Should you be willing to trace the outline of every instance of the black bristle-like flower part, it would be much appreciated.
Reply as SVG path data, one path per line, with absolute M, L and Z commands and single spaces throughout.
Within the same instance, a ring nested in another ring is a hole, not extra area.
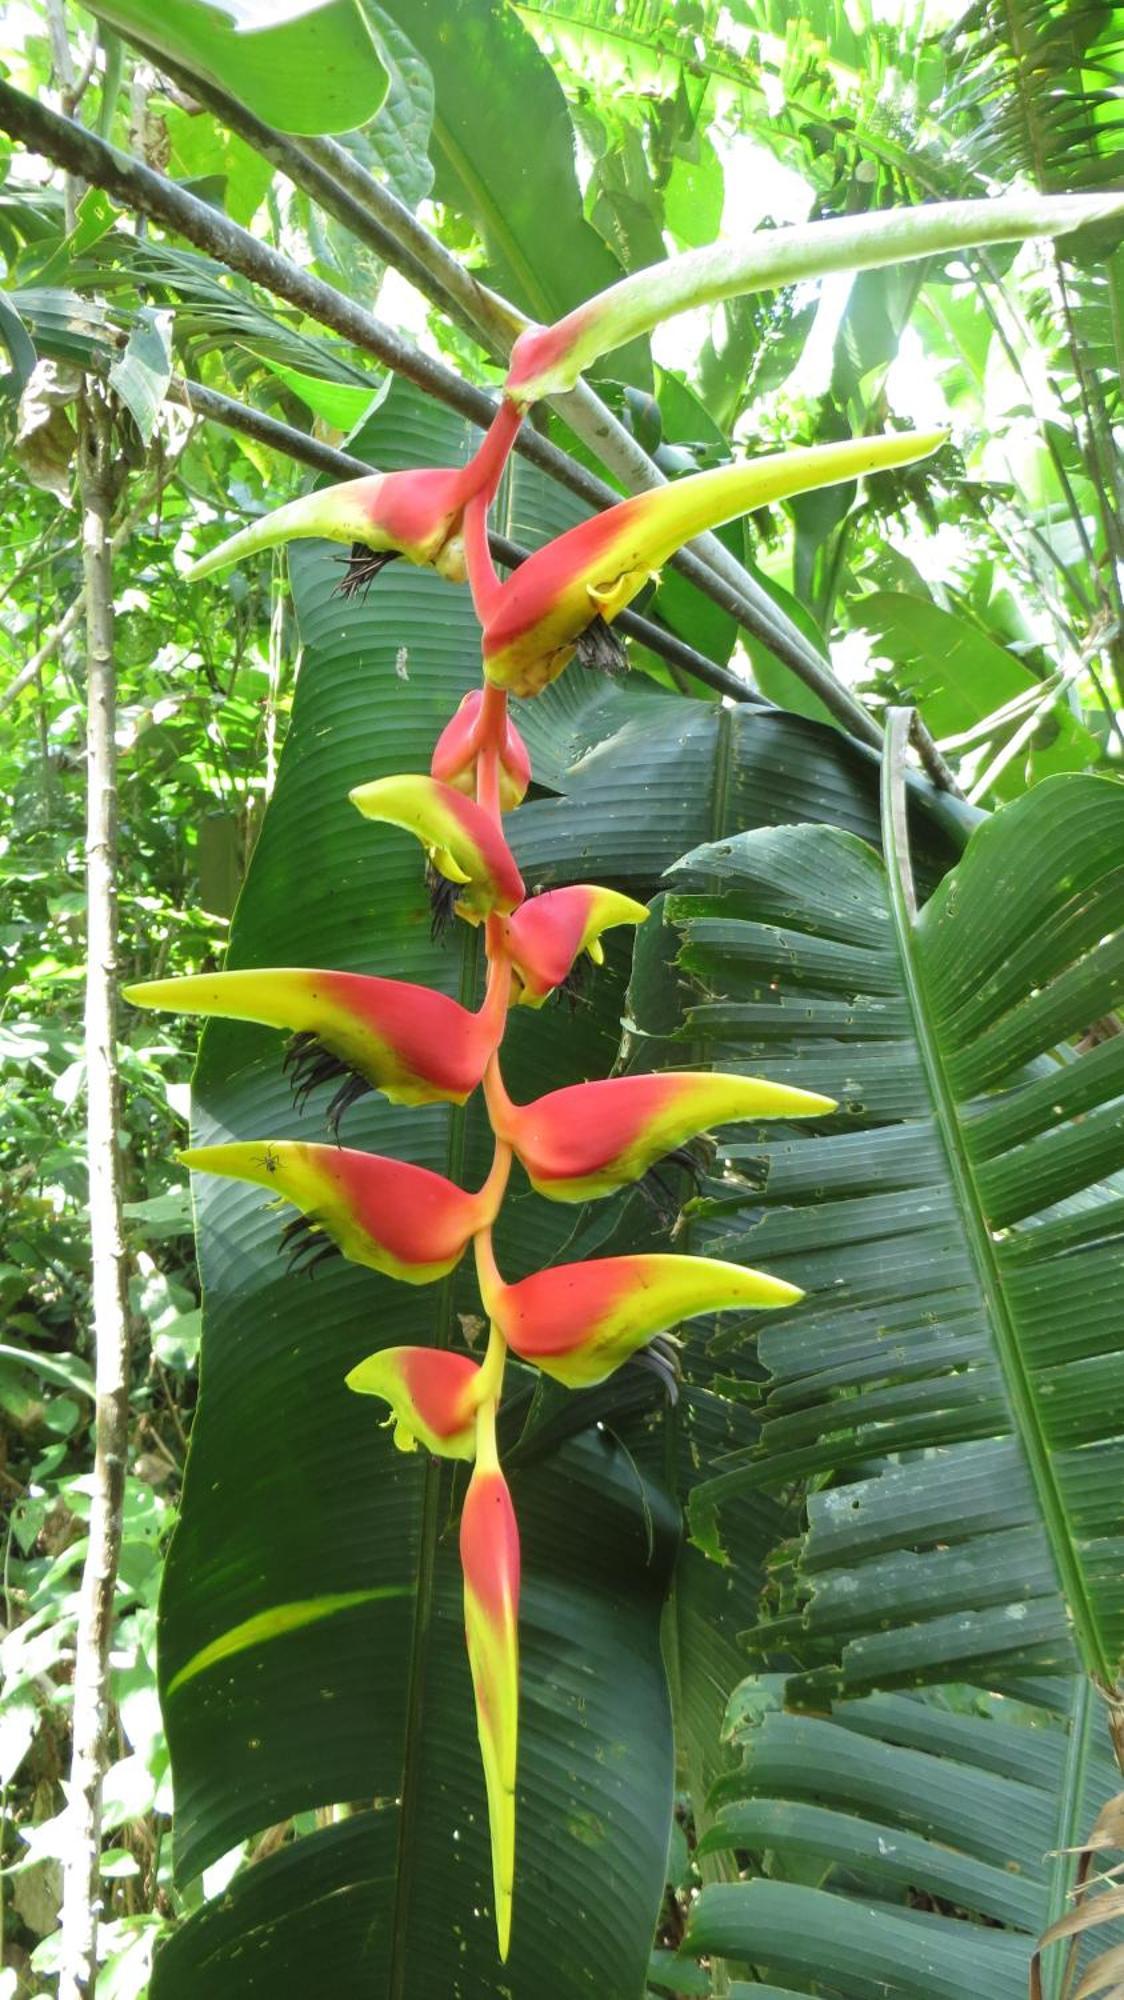
M 669 1405 L 673 1408 L 678 1404 L 682 1374 L 678 1344 L 668 1336 L 658 1334 L 653 1340 L 631 1357 L 629 1364 L 651 1373 L 657 1377 Z
M 352 544 L 346 556 L 339 558 L 346 566 L 343 577 L 336 586 L 335 594 L 348 599 L 359 598 L 365 601 L 368 592 L 386 565 L 399 558 L 400 550 L 372 550 L 362 543 L 357 542 Z
M 319 1265 L 341 1255 L 338 1246 L 325 1232 L 323 1226 L 314 1216 L 300 1213 L 281 1230 L 280 1248 L 287 1257 L 287 1269 L 290 1275 L 300 1271 L 311 1277 Z
M 458 893 L 457 885 L 449 881 L 427 861 L 425 873 L 425 883 L 431 912 L 430 935 L 434 941 L 441 939 L 454 919 L 456 898 Z
M 679 1219 L 682 1203 L 675 1188 L 665 1176 L 669 1169 L 689 1176 L 695 1195 L 699 1192 L 703 1176 L 709 1169 L 713 1156 L 713 1145 L 703 1138 L 698 1138 L 671 1151 L 650 1167 L 637 1184 L 640 1193 L 654 1211 L 662 1226 L 669 1231 Z
M 574 961 L 565 977 L 555 989 L 554 998 L 565 1001 L 572 1015 L 579 1005 L 584 1006 L 589 1004 L 588 988 L 592 972 L 592 962 L 584 952 Z
M 302 1113 L 311 1092 L 324 1083 L 342 1082 L 327 1109 L 327 1121 L 338 1145 L 340 1119 L 350 1106 L 374 1087 L 344 1060 L 330 1051 L 311 1031 L 300 1031 L 290 1038 L 283 1061 L 283 1071 L 289 1078 L 295 1108 Z
M 344 1081 L 329 1102 L 324 1116 L 337 1145 L 341 1144 L 339 1129 L 343 1116 L 353 1103 L 358 1101 L 372 1090 L 372 1085 L 357 1072 L 347 1071 Z
M 587 626 L 577 641 L 574 655 L 581 666 L 616 678 L 626 673 L 628 665 L 626 648 L 623 641 L 599 614 Z

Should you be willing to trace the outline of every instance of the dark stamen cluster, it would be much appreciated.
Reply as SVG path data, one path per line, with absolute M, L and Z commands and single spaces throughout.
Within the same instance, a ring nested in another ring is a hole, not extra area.
M 584 952 L 574 961 L 565 977 L 557 986 L 552 997 L 559 1001 L 564 999 L 572 1015 L 577 1007 L 590 1004 L 588 990 L 591 978 L 592 963 Z
M 313 1216 L 300 1213 L 282 1230 L 280 1242 L 282 1253 L 288 1256 L 287 1270 L 291 1274 L 302 1271 L 311 1278 L 316 1268 L 321 1264 L 341 1255 L 339 1248 L 332 1239 L 325 1234 L 323 1227 Z
M 676 1406 L 679 1398 L 682 1371 L 678 1344 L 667 1335 L 657 1335 L 654 1339 L 632 1356 L 629 1365 L 651 1372 L 657 1377 L 669 1405 Z
M 577 641 L 575 656 L 580 666 L 618 678 L 626 673 L 628 664 L 626 648 L 623 641 L 599 614 L 587 626 Z
M 344 575 L 336 587 L 336 594 L 345 598 L 359 598 L 364 600 L 370 588 L 386 565 L 399 557 L 400 551 L 391 549 L 374 551 L 363 543 L 352 543 L 347 555 L 339 559 L 346 564 Z
M 702 1178 L 709 1169 L 713 1155 L 713 1146 L 703 1138 L 696 1139 L 666 1154 L 646 1172 L 637 1184 L 638 1190 L 654 1211 L 662 1226 L 669 1231 L 678 1219 L 682 1204 L 681 1194 L 666 1176 L 668 1170 L 687 1175 L 696 1194 L 700 1191 Z
M 303 1112 L 311 1092 L 322 1084 L 343 1079 L 342 1085 L 329 1102 L 324 1116 L 338 1145 L 341 1118 L 352 1104 L 372 1090 L 373 1086 L 346 1062 L 327 1048 L 313 1032 L 296 1033 L 289 1041 L 283 1063 L 283 1071 L 288 1076 L 296 1110 Z
M 425 884 L 431 912 L 430 935 L 433 940 L 439 940 L 445 933 L 453 921 L 458 890 L 456 885 L 440 874 L 430 863 L 426 863 Z

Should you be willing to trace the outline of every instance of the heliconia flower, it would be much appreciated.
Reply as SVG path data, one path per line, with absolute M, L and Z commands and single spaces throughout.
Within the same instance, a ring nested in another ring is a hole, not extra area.
M 465 1624 L 489 1814 L 496 1923 L 500 1960 L 506 1962 L 510 1940 L 514 1879 L 515 1799 L 518 1729 L 518 1611 L 520 1580 L 520 1548 L 518 1530 L 509 1492 L 494 1452 L 494 1406 L 484 1405 L 478 1419 L 477 1460 L 465 1499 L 460 1525 L 460 1550 L 464 1582 Z
M 475 689 L 466 695 L 439 738 L 433 753 L 430 769 L 433 777 L 471 797 L 475 797 L 477 760 L 481 745 L 481 716 L 485 698 L 485 690 Z M 531 778 L 531 761 L 525 745 L 513 721 L 505 714 L 498 756 L 500 805 L 503 811 L 513 810 L 525 796 Z
M 352 790 L 348 797 L 366 817 L 405 828 L 421 841 L 433 870 L 457 890 L 453 903 L 458 914 L 474 924 L 492 912 L 503 914 L 513 911 L 523 900 L 524 885 L 499 825 L 471 799 L 429 775 L 401 775 L 380 779 Z
M 356 1393 L 380 1397 L 391 1406 L 395 1445 L 402 1451 L 414 1450 L 419 1442 L 435 1456 L 472 1460 L 476 1447 L 475 1417 L 481 1391 L 482 1370 L 477 1362 L 461 1354 L 429 1347 L 397 1346 L 368 1356 L 346 1375 L 346 1386 Z
M 837 1107 L 829 1097 L 751 1077 L 709 1072 L 666 1072 L 592 1081 L 562 1088 L 523 1106 L 509 1100 L 492 1064 L 485 1081 L 491 1120 L 497 1136 L 511 1145 L 538 1192 L 555 1200 L 577 1202 L 606 1195 L 644 1175 L 656 1162 L 708 1127 L 746 1119 L 806 1118 L 829 1113 Z
M 644 1253 L 553 1266 L 512 1284 L 485 1276 L 481 1286 L 485 1307 L 513 1353 L 573 1389 L 601 1383 L 653 1336 L 694 1315 L 732 1308 L 759 1310 L 793 1305 L 804 1294 L 784 1281 L 752 1269 L 703 1257 Z
M 579 956 L 584 950 L 597 965 L 603 963 L 604 951 L 599 941 L 602 932 L 617 925 L 643 923 L 650 914 L 644 905 L 618 892 L 593 885 L 573 885 L 526 900 L 504 926 L 504 948 L 512 962 L 517 984 L 516 1003 L 538 1008 L 553 991 L 566 983 Z
M 853 273 L 981 245 L 1058 235 L 1121 212 L 1120 194 L 1042 196 L 1032 192 L 964 202 L 935 203 L 833 218 L 723 239 L 632 273 L 550 326 L 529 326 L 515 341 L 504 392 L 522 408 L 543 397 L 569 390 L 592 362 L 679 312 L 723 299 L 755 293 L 845 270 Z
M 464 582 L 466 571 L 460 524 L 466 497 L 464 469 L 423 468 L 357 478 L 312 492 L 288 502 L 222 542 L 189 567 L 185 579 L 191 583 L 258 552 L 296 539 L 321 538 L 380 554 L 388 561 L 398 554 L 417 564 L 433 567 L 453 582 Z
M 475 493 L 493 494 L 521 420 L 518 410 L 507 400 L 501 403 L 473 458 L 461 468 L 418 468 L 361 477 L 312 492 L 283 505 L 225 541 L 189 567 L 185 574 L 190 583 L 259 551 L 301 538 L 317 538 L 350 544 L 357 561 L 348 582 L 354 587 L 370 582 L 383 563 L 401 555 L 416 564 L 432 567 L 453 582 L 464 582 L 467 573 L 463 537 L 463 512 Z M 368 550 L 374 560 L 359 559 Z
M 236 1178 L 268 1188 L 300 1210 L 302 1215 L 284 1231 L 282 1241 L 296 1263 L 309 1270 L 334 1248 L 350 1260 L 410 1284 L 427 1284 L 442 1278 L 457 1265 L 474 1233 L 495 1218 L 495 1199 L 491 1187 L 472 1195 L 429 1169 L 382 1156 L 332 1145 L 260 1140 L 225 1143 L 183 1150 L 176 1157 L 193 1170 Z
M 676 549 L 696 535 L 765 504 L 925 457 L 945 441 L 945 431 L 853 439 L 774 455 L 748 463 L 723 467 L 644 491 L 583 522 L 536 551 L 495 593 L 484 629 L 483 650 L 486 679 L 519 695 L 532 697 L 560 673 L 591 629 L 595 636 L 622 611 Z
M 126 998 L 137 1006 L 254 1022 L 295 1031 L 286 1059 L 300 1103 L 320 1082 L 343 1081 L 327 1112 L 335 1125 L 348 1105 L 370 1088 L 399 1103 L 464 1102 L 478 1084 L 503 1031 L 507 997 L 498 985 L 490 990 L 479 1012 L 473 1013 L 443 994 L 411 983 L 346 972 L 284 968 L 229 971 L 147 982 L 123 989 Z

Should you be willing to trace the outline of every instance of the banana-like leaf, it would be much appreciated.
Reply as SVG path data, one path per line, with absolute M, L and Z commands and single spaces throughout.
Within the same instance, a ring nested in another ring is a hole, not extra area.
M 245 0 L 99 0 L 94 12 L 105 22 L 158 57 L 161 52 L 221 84 L 264 119 L 284 130 L 305 134 L 346 131 L 363 124 L 377 112 L 387 93 L 388 77 L 372 32 L 356 0 L 309 0 L 284 8 L 280 20 L 269 21 L 268 11 Z
M 721 1783 L 717 1819 L 700 1850 L 750 1856 L 756 1878 L 704 1889 L 692 1912 L 686 1950 L 715 1953 L 754 1968 L 784 1994 L 840 1992 L 870 2000 L 961 2000 L 985 1992 L 990 2000 L 1024 2000 L 1035 1941 L 1065 1904 L 1075 1869 L 1071 1849 L 1119 1782 L 1101 1701 L 1081 1678 L 1067 1685 L 1030 1681 L 996 1695 L 959 1686 L 930 1695 L 891 1694 L 838 1704 L 829 1718 L 784 1713 L 761 1681 L 745 1682 L 732 1700 L 728 1730 L 743 1752 L 742 1769 Z M 1120 1925 L 1099 1934 L 1102 1947 L 1124 1939 Z
M 277 1255 L 279 1220 L 260 1191 L 218 1183 L 199 1187 L 206 1381 L 162 1607 L 163 1694 L 177 1790 L 176 1861 L 185 1878 L 248 1834 L 313 1808 L 329 1823 L 238 1880 L 221 1902 L 179 1931 L 155 1969 L 155 2000 L 260 1989 L 279 1997 L 322 1989 L 413 1997 L 498 1991 L 485 1803 L 464 1642 L 456 1530 L 464 1471 L 398 1453 L 369 1402 L 346 1391 L 346 1371 L 376 1346 L 417 1342 L 463 1346 L 480 1303 L 469 1274 L 421 1292 L 347 1265 L 287 1279 Z M 615 1435 L 591 1427 L 511 1473 L 524 1544 L 522 1732 L 514 1938 L 503 1981 L 513 1995 L 586 1996 L 592 1965 L 621 1994 L 639 1993 L 662 1888 L 671 1802 L 671 1734 L 658 1628 L 678 1527 L 677 1513 Z M 334 594 L 341 571 L 331 548 L 309 544 L 290 557 L 304 652 L 291 732 L 234 927 L 231 963 L 301 961 L 404 977 L 474 1001 L 480 986 L 479 939 L 463 925 L 446 944 L 432 942 L 415 842 L 363 820 L 346 799 L 351 786 L 400 769 L 423 770 L 440 727 L 480 670 L 469 593 L 399 564 L 362 604 Z M 323 1136 L 316 1103 L 295 1117 L 281 1073 L 281 1042 L 271 1031 L 218 1022 L 209 1027 L 196 1083 L 196 1138 Z M 478 1107 L 402 1109 L 368 1098 L 349 1113 L 344 1138 L 480 1186 L 488 1139 Z M 565 1033 L 540 1020 L 513 1022 L 511 1076 L 521 1098 L 608 1069 L 616 1046 L 621 977 L 608 967 Z M 463 429 L 401 391 L 376 416 L 364 446 L 384 465 L 452 460 L 468 446 Z M 560 1207 L 529 1195 L 508 1204 L 498 1254 L 512 1277 L 551 1261 L 573 1221 Z
M 584 705 L 585 671 L 571 666 L 559 682 L 535 701 L 520 705 L 519 722 L 537 772 L 542 769 L 560 796 L 529 802 L 514 817 L 510 839 L 524 877 L 543 888 L 574 879 L 605 879 L 633 893 L 648 893 L 689 848 L 738 829 L 809 820 L 835 825 L 868 841 L 878 841 L 877 760 L 871 751 L 827 725 L 778 709 L 747 704 L 731 706 L 670 696 L 640 681 L 605 685 Z M 919 780 L 910 786 L 911 825 L 920 881 L 933 885 L 953 862 L 980 814 Z
M 710 1251 L 800 1275 L 809 1297 L 757 1343 L 769 1379 L 760 1399 L 761 1446 L 734 1456 L 694 1495 L 695 1532 L 719 1541 L 721 1503 L 752 1488 L 832 1472 L 808 1500 L 809 1533 L 785 1604 L 757 1637 L 758 1645 L 796 1655 L 806 1669 L 789 1686 L 793 1699 L 1008 1671 L 1088 1672 L 1106 1690 L 1118 1687 L 1124 1632 L 1119 1496 L 1124 1469 L 1122 1244 L 1124 1240 L 1124 1036 L 1094 1026 L 1118 1004 L 1124 984 L 1124 790 L 1106 779 L 1052 778 L 984 824 L 919 916 L 911 915 L 900 832 L 887 812 L 888 862 L 840 831 L 800 826 L 752 833 L 699 849 L 681 868 L 709 892 L 668 899 L 682 941 L 678 967 L 700 983 L 679 1031 L 723 1068 L 731 1062 L 836 1096 L 842 1109 L 822 1136 L 739 1138 L 728 1150 L 741 1176 L 711 1208 Z

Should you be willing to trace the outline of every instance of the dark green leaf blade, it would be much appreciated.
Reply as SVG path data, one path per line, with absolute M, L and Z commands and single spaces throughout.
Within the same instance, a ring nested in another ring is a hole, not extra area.
M 758 1634 L 759 1644 L 795 1647 L 807 1666 L 804 1691 L 898 1684 L 1018 1666 L 1072 1672 L 1076 1655 L 1103 1685 L 1115 1683 L 1124 1642 L 1124 1610 L 1113 1499 L 1124 1453 L 1124 1414 L 1114 1388 L 1123 1336 L 1118 1278 L 1124 1202 L 1112 1180 L 1124 1163 L 1120 1102 L 1124 1063 L 1115 1049 L 1075 1059 L 1055 1047 L 1119 1002 L 1123 794 L 1104 779 L 1054 778 L 983 825 L 913 927 L 908 925 L 875 855 L 839 832 L 803 828 L 751 834 L 689 856 L 685 872 L 719 877 L 727 902 L 673 897 L 670 914 L 685 930 L 680 966 L 703 987 L 681 1030 L 713 1053 L 838 1097 L 841 1127 L 817 1137 L 740 1137 L 730 1154 L 749 1182 L 726 1206 L 727 1251 L 804 1283 L 808 1299 L 758 1342 L 772 1381 L 762 1400 L 763 1450 L 730 1464 L 695 1497 L 698 1524 L 727 1495 L 817 1469 L 861 1477 L 814 1492 L 791 1617 Z
M 373 1347 L 399 1341 L 463 1343 L 458 1315 L 480 1312 L 469 1273 L 440 1288 L 399 1287 L 350 1265 L 287 1279 L 277 1258 L 278 1217 L 256 1191 L 202 1180 L 198 1189 L 206 1310 L 203 1392 L 179 1533 L 169 1562 L 162 1616 L 164 1697 L 179 1800 L 178 1865 L 188 1874 L 250 1832 L 300 1811 L 376 1801 L 393 1822 L 393 1889 L 374 1881 L 361 1833 L 326 1850 L 347 1910 L 354 1890 L 368 1897 L 371 1934 L 341 1990 L 368 1976 L 402 2000 L 456 1989 L 491 1991 L 497 1978 L 483 1790 L 462 1632 L 456 1522 L 463 1481 L 397 1452 L 370 1405 L 344 1388 L 345 1371 Z M 623 1993 L 640 1990 L 662 1885 L 671 1802 L 671 1729 L 658 1632 L 679 1517 L 618 1438 L 591 1429 L 512 1474 L 524 1542 L 523 1725 L 515 1928 L 507 1979 L 513 1994 L 593 1995 L 604 1975 Z M 363 603 L 339 598 L 337 551 L 302 545 L 291 556 L 305 654 L 290 736 L 233 930 L 232 962 L 332 964 L 420 980 L 474 1002 L 480 979 L 478 936 L 461 925 L 447 944 L 432 941 L 415 843 L 364 822 L 346 800 L 350 785 L 395 769 L 424 769 L 437 731 L 477 673 L 478 640 L 467 593 L 396 564 Z M 195 1085 L 199 1134 L 320 1136 L 316 1110 L 295 1117 L 279 1072 L 280 1042 L 266 1031 L 213 1023 Z M 349 1114 L 345 1138 L 478 1184 L 488 1164 L 487 1134 L 479 1111 L 405 1110 L 367 1099 Z M 510 1078 L 526 1097 L 610 1065 L 621 998 L 609 969 L 566 1037 L 536 1015 L 512 1023 Z M 318 1945 L 316 1899 L 304 1890 L 297 1844 L 293 1876 L 278 1874 L 277 1903 L 253 1933 L 262 1991 L 307 1991 Z M 382 464 L 456 459 L 469 443 L 460 425 L 396 389 L 359 442 Z M 514 1273 L 549 1261 L 573 1223 L 564 1209 L 523 1194 L 504 1217 L 500 1261 Z M 159 2000 L 197 1992 L 220 1932 L 207 1914 L 186 1929 L 155 1981 Z M 253 1913 L 256 1870 L 231 1895 Z M 318 1870 L 325 1837 L 313 1835 L 307 1867 Z
M 346 131 L 363 124 L 377 112 L 386 94 L 388 78 L 378 48 L 354 0 L 308 0 L 306 5 L 288 8 L 283 19 L 262 26 L 262 12 L 242 0 L 113 0 L 99 0 L 95 12 L 112 27 L 214 79 L 264 119 L 286 131 L 308 134 Z

